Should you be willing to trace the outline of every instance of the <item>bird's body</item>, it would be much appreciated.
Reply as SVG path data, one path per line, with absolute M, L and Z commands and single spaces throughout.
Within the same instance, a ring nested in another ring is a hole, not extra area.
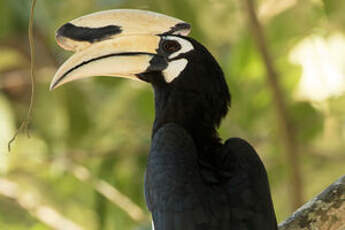
M 149 210 L 151 211 L 155 230 L 277 230 L 277 225 L 265 168 L 255 150 L 245 141 L 239 138 L 231 138 L 223 143 L 219 137 L 217 131 L 221 121 L 228 112 L 231 97 L 222 71 L 217 62 L 204 46 L 195 40 L 186 36 L 190 30 L 189 25 L 174 18 L 140 11 L 108 11 L 83 17 L 61 27 L 57 35 L 59 43 L 64 48 L 77 51 L 57 72 L 50 88 L 55 88 L 69 81 L 81 78 L 100 75 L 111 76 L 119 76 L 138 79 L 150 83 L 154 89 L 155 105 L 155 118 L 152 134 L 152 143 L 145 178 L 145 196 Z M 117 28 L 109 34 L 99 34 L 105 28 Z M 136 24 L 131 23 L 127 18 L 132 18 Z M 93 25 L 92 29 L 86 26 Z M 146 26 L 140 27 L 138 23 Z
M 218 163 L 206 165 L 199 161 L 198 153 L 192 137 L 179 125 L 172 123 L 168 123 L 158 130 L 153 138 L 151 151 L 149 156 L 145 182 L 145 194 L 148 206 L 152 213 L 155 230 L 231 230 L 272 230 L 277 228 L 265 170 L 260 160 L 252 147 L 242 139 L 236 138 L 229 139 L 217 152 L 210 152 Z

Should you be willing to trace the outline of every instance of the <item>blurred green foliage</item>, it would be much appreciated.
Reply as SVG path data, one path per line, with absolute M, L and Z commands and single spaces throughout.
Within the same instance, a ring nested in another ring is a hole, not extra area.
M 49 83 L 56 69 L 70 54 L 58 48 L 54 39 L 56 29 L 62 24 L 76 17 L 100 10 L 115 8 L 131 8 L 151 10 L 180 18 L 192 24 L 192 36 L 207 46 L 220 63 L 226 75 L 233 99 L 230 111 L 219 131 L 224 139 L 233 136 L 243 137 L 255 146 L 265 164 L 269 174 L 278 219 L 282 220 L 290 214 L 289 205 L 290 200 L 287 179 L 288 174 L 277 117 L 272 104 L 272 95 L 266 81 L 265 71 L 261 57 L 256 48 L 246 22 L 246 15 L 240 1 L 204 0 L 68 0 L 62 1 L 38 0 L 35 18 L 35 31 L 37 64 L 35 71 L 37 87 L 30 139 L 23 134 L 18 137 L 11 152 L 7 152 L 7 143 L 24 117 L 30 95 L 29 66 L 29 53 L 26 28 L 28 23 L 30 0 L 0 0 L 0 179 L 5 178 L 17 184 L 21 191 L 19 195 L 31 194 L 28 199 L 34 202 L 38 200 L 85 229 L 94 230 L 121 229 L 150 229 L 149 214 L 145 207 L 143 192 L 143 181 L 147 155 L 149 151 L 154 112 L 152 91 L 149 85 L 122 79 L 103 78 L 91 79 L 73 83 L 52 92 L 48 91 Z M 320 100 L 298 97 L 297 93 L 304 67 L 291 62 L 291 52 L 301 41 L 312 36 L 326 38 L 334 34 L 345 34 L 345 1 L 325 0 L 310 0 L 306 1 L 284 0 L 282 5 L 270 0 L 261 0 L 256 3 L 260 19 L 264 26 L 267 40 L 280 76 L 281 86 L 287 100 L 295 131 L 301 150 L 301 162 L 305 200 L 309 199 L 344 173 L 345 121 L 345 97 L 343 93 Z M 70 167 L 69 162 L 85 166 L 93 176 L 109 183 L 131 199 L 145 211 L 148 217 L 144 222 L 133 221 L 123 210 L 96 191 L 91 184 L 76 177 Z M 0 180 L 0 229 L 19 230 L 42 230 L 51 228 L 39 220 L 36 215 L 15 199 L 11 199 L 2 194 Z M 345 79 L 345 61 L 341 67 Z

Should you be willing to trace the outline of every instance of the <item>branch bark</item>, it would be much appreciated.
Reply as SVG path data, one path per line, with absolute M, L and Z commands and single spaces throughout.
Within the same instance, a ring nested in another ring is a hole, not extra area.
M 267 74 L 268 83 L 273 95 L 273 101 L 278 117 L 282 136 L 280 136 L 285 147 L 285 150 L 290 176 L 289 180 L 291 185 L 292 201 L 292 210 L 295 210 L 303 204 L 303 199 L 302 182 L 298 148 L 298 144 L 295 138 L 296 134 L 295 130 L 293 130 L 287 107 L 282 90 L 279 84 L 279 75 L 274 66 L 274 63 L 268 48 L 264 35 L 263 29 L 256 14 L 254 4 L 254 0 L 245 0 L 245 4 L 249 23 L 255 41 L 264 62 Z
M 327 188 L 313 199 L 304 205 L 299 209 L 290 217 L 279 225 L 279 230 L 345 230 L 345 176 L 344 176 L 338 180 Z

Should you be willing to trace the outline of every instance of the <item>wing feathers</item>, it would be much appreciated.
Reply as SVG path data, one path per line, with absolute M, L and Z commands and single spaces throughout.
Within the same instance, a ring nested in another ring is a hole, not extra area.
M 155 230 L 259 230 L 277 230 L 277 225 L 274 212 L 265 168 L 255 150 L 244 140 L 237 138 L 231 138 L 224 144 L 222 153 L 217 156 L 223 159 L 219 161 L 222 165 L 206 165 L 199 164 L 198 154 L 192 137 L 179 125 L 170 123 L 159 129 L 154 135 L 149 158 L 145 181 L 145 195 L 148 206 L 152 213 Z

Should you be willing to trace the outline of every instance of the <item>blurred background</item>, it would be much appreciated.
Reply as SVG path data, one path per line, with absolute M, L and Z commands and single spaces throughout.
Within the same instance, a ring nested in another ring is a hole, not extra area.
M 268 49 L 279 81 L 279 87 L 274 89 L 269 83 L 264 63 L 251 29 L 245 1 L 235 0 L 79 0 L 38 0 L 34 22 L 36 57 L 35 75 L 36 88 L 30 136 L 21 133 L 13 144 L 11 153 L 7 149 L 7 144 L 24 118 L 30 99 L 30 55 L 27 32 L 31 0 L 0 0 L 0 229 L 11 230 L 79 229 L 94 230 L 129 230 L 150 229 L 150 217 L 145 205 L 143 190 L 143 181 L 147 155 L 149 151 L 154 108 L 152 90 L 148 84 L 120 79 L 101 77 L 71 83 L 52 92 L 47 89 L 58 66 L 71 54 L 58 47 L 55 42 L 55 31 L 61 25 L 77 17 L 96 11 L 115 8 L 130 8 L 150 10 L 180 18 L 192 24 L 192 36 L 204 44 L 215 56 L 224 70 L 233 100 L 231 108 L 219 131 L 224 139 L 237 136 L 248 140 L 256 149 L 263 160 L 268 171 L 277 218 L 280 222 L 290 215 L 297 207 L 316 195 L 345 173 L 345 1 L 327 0 L 259 0 L 255 5 L 257 16 L 262 24 Z M 277 107 L 274 90 L 280 91 L 285 108 L 284 117 Z

